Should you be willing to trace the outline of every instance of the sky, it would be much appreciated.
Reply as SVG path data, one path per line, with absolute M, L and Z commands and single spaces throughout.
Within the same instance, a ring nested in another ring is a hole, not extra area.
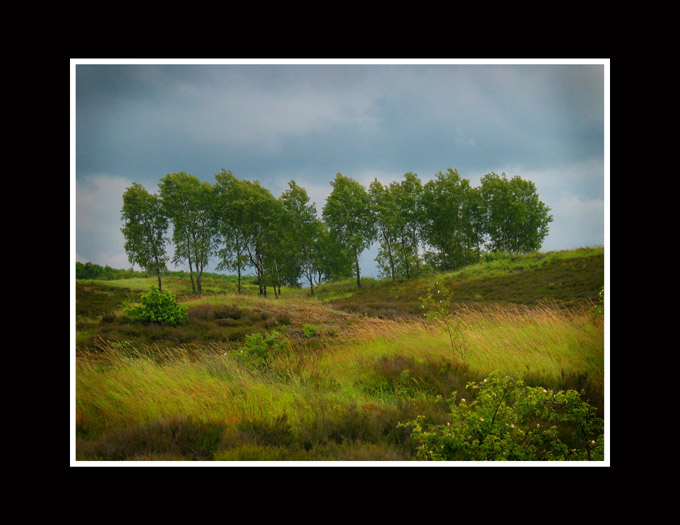
M 406 172 L 417 173 L 423 183 L 451 167 L 477 187 L 481 177 L 490 172 L 531 180 L 554 218 L 541 252 L 604 245 L 608 235 L 609 137 L 609 64 L 607 60 L 555 61 L 338 60 L 172 61 L 71 60 L 71 163 L 72 259 L 120 268 L 131 268 L 125 252 L 120 213 L 124 190 L 136 181 L 154 194 L 162 177 L 182 170 L 210 183 L 223 168 L 242 179 L 257 180 L 278 198 L 292 179 L 305 188 L 320 214 L 337 172 L 367 185 L 376 178 L 384 184 L 401 180 Z M 361 256 L 362 276 L 378 277 L 375 245 Z

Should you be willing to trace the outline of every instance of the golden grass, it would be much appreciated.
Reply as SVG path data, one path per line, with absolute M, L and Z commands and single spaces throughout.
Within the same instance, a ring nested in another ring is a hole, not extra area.
M 456 341 L 462 346 L 462 351 L 454 354 L 445 328 L 422 319 L 404 321 L 366 319 L 353 324 L 346 341 L 327 353 L 327 359 L 334 365 L 326 365 L 330 374 L 333 368 L 340 375 L 351 373 L 347 371 L 359 357 L 377 357 L 387 354 L 399 354 L 422 360 L 437 359 L 464 361 L 473 373 L 486 374 L 496 371 L 520 377 L 529 373 L 555 378 L 572 373 L 604 373 L 604 331 L 602 325 L 594 324 L 590 310 L 563 310 L 551 307 L 533 308 L 516 307 L 492 307 L 462 310 L 456 315 L 460 323 Z
M 395 402 L 388 397 L 375 398 L 360 387 L 360 380 L 368 375 L 382 356 L 405 356 L 420 362 L 460 361 L 460 356 L 452 353 L 448 336 L 441 328 L 422 319 L 404 321 L 352 318 L 353 322 L 346 322 L 337 336 L 320 338 L 313 350 L 306 350 L 292 339 L 288 351 L 273 360 L 270 371 L 259 372 L 247 368 L 230 357 L 239 345 L 232 343 L 162 349 L 153 347 L 123 348 L 104 342 L 95 351 L 79 353 L 76 362 L 76 423 L 81 436 L 97 436 L 112 430 L 143 424 L 164 418 L 185 417 L 231 425 L 248 420 L 273 420 L 285 414 L 293 428 L 310 427 L 324 407 L 362 406 Z M 604 373 L 604 331 L 602 325 L 594 323 L 589 311 L 567 311 L 549 307 L 538 309 L 502 307 L 460 311 L 460 339 L 465 345 L 465 363 L 473 375 L 484 376 L 496 371 L 520 378 L 529 375 L 558 379 L 566 374 L 581 374 L 602 378 Z M 277 303 L 295 318 L 319 321 L 318 313 L 327 321 L 347 320 L 345 313 L 334 311 L 315 302 L 291 300 Z M 275 300 L 250 297 L 244 300 L 249 307 L 277 305 Z M 244 298 L 236 295 L 242 306 Z

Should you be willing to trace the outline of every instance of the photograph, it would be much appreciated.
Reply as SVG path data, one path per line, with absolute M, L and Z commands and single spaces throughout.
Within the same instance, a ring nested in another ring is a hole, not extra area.
M 417 59 L 199 58 L 70 58 L 70 467 L 610 467 L 610 58 Z

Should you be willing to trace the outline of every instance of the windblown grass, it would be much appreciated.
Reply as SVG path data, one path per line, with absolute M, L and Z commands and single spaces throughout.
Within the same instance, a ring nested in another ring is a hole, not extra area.
M 408 434 L 399 424 L 424 414 L 432 421 L 443 421 L 447 408 L 445 400 L 455 392 L 465 396 L 465 384 L 497 371 L 552 388 L 582 387 L 596 406 L 602 406 L 604 369 L 604 331 L 587 310 L 569 311 L 546 307 L 540 309 L 496 307 L 459 312 L 461 341 L 465 342 L 464 358 L 452 352 L 448 336 L 437 326 L 415 318 L 407 322 L 366 318 L 345 324 L 339 333 L 307 338 L 293 331 L 288 333 L 289 349 L 276 357 L 268 370 L 253 370 L 234 359 L 239 342 L 171 347 L 103 345 L 96 351 L 81 351 L 76 363 L 76 400 L 77 458 L 83 460 L 139 459 L 292 460 L 409 460 L 413 452 Z M 301 303 L 295 316 L 310 314 Z M 198 443 L 192 448 L 187 442 L 193 439 Z M 319 304 L 305 307 L 320 310 Z

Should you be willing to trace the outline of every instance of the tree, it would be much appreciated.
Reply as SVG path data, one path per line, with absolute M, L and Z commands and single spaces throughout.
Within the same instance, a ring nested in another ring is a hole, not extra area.
M 380 249 L 376 260 L 382 267 L 386 266 L 393 281 L 396 278 L 395 261 L 396 254 L 395 249 L 399 239 L 399 233 L 400 219 L 394 192 L 392 186 L 384 186 L 375 178 L 368 188 L 372 212 L 375 219 L 375 224 L 380 244 Z
M 237 287 L 238 293 L 242 294 L 242 273 L 248 265 L 247 245 L 249 232 L 245 222 L 246 212 L 245 187 L 247 183 L 239 180 L 229 171 L 223 170 L 215 176 L 215 197 L 213 213 L 215 218 L 217 231 L 217 240 L 221 247 L 217 252 L 220 260 L 217 266 L 218 270 L 233 270 L 237 272 L 238 283 Z
M 462 234 L 466 248 L 464 252 L 464 265 L 468 264 L 467 253 L 472 252 L 475 262 L 479 262 L 481 255 L 481 249 L 484 243 L 485 236 L 484 223 L 484 217 L 485 207 L 481 191 L 479 187 L 472 187 L 467 190 L 465 204 L 463 211 L 463 225 Z
M 398 183 L 391 183 L 390 190 L 394 196 L 394 201 L 398 214 L 397 226 L 399 243 L 397 251 L 397 258 L 401 263 L 401 274 L 408 279 L 420 273 L 420 266 L 419 251 L 420 239 L 419 232 L 421 221 L 422 184 L 417 174 L 410 172 L 404 173 L 404 179 Z
M 173 240 L 175 247 L 175 253 L 173 261 L 177 263 L 187 261 L 189 268 L 193 293 L 202 295 L 202 274 L 215 248 L 216 234 L 216 225 L 212 211 L 214 207 L 214 194 L 212 185 L 207 182 L 203 182 L 193 175 L 182 172 L 169 174 L 161 179 L 160 192 L 164 208 L 173 224 Z M 194 268 L 197 281 L 194 284 Z
M 485 230 L 489 238 L 488 243 L 491 250 L 518 253 L 524 253 L 540 249 L 543 241 L 549 230 L 548 225 L 554 218 L 549 214 L 550 208 L 539 200 L 534 183 L 515 176 L 509 180 L 505 174 L 499 175 L 492 172 L 482 177 L 480 191 L 485 206 L 484 215 Z
M 268 226 L 263 232 L 264 275 L 265 281 L 272 284 L 276 298 L 281 295 L 281 285 L 284 281 L 289 284 L 297 284 L 301 273 L 300 259 L 291 240 L 295 237 L 295 233 L 287 222 L 288 218 L 281 199 L 277 199 L 272 196 L 267 217 Z
M 289 184 L 289 189 L 282 194 L 281 198 L 285 212 L 285 220 L 287 227 L 283 230 L 287 233 L 286 237 L 288 245 L 299 262 L 304 275 L 309 283 L 312 295 L 314 295 L 315 262 L 314 257 L 314 247 L 318 242 L 320 226 L 315 205 L 309 203 L 309 198 L 305 189 L 297 185 L 292 179 Z
M 312 246 L 313 254 L 313 258 L 317 285 L 324 282 L 348 278 L 352 276 L 354 272 L 353 267 L 352 254 L 349 248 L 340 244 L 336 238 L 330 231 L 326 223 L 322 221 L 318 221 L 318 241 Z
M 239 197 L 242 201 L 243 211 L 243 226 L 245 230 L 246 246 L 246 251 L 250 265 L 255 269 L 257 275 L 260 295 L 266 296 L 267 277 L 274 282 L 279 280 L 278 260 L 274 252 L 274 245 L 278 240 L 277 236 L 280 235 L 280 229 L 282 210 L 282 203 L 273 196 L 269 190 L 261 186 L 258 181 L 248 181 L 242 180 L 239 190 Z
M 468 180 L 461 178 L 457 171 L 449 168 L 446 173 L 438 172 L 435 178 L 424 185 L 421 201 L 421 229 L 425 241 L 437 249 L 440 269 L 445 270 L 455 269 L 465 261 L 467 248 L 465 232 L 470 230 L 469 219 L 466 209 L 471 188 Z
M 357 286 L 361 287 L 359 256 L 363 251 L 371 245 L 376 235 L 375 221 L 371 208 L 369 194 L 361 184 L 350 178 L 338 173 L 331 183 L 333 189 L 327 199 L 322 215 L 330 230 L 340 244 L 348 249 L 354 258 Z
M 166 253 L 166 240 L 165 236 L 168 228 L 168 219 L 164 212 L 160 198 L 156 195 L 151 194 L 140 184 L 134 183 L 123 193 L 123 205 L 121 214 L 124 225 L 121 229 L 125 239 L 125 249 L 131 264 L 137 264 L 148 272 L 156 274 L 158 279 L 158 288 L 162 293 L 161 273 L 165 270 L 168 257 Z

